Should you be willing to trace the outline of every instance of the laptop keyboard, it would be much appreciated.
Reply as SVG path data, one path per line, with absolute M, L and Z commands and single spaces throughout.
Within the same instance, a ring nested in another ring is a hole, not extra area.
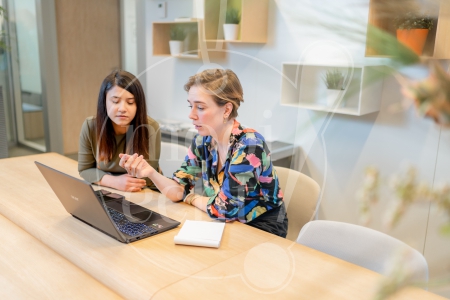
M 124 233 L 130 236 L 135 236 L 147 233 L 157 233 L 157 230 L 153 228 L 142 223 L 136 223 L 129 221 L 125 215 L 115 210 L 108 207 L 107 208 L 109 213 L 113 221 L 116 225 L 119 230 Z

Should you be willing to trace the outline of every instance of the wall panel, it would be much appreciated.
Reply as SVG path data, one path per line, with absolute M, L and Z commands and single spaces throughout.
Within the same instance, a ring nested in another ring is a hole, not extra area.
M 96 104 L 99 88 L 104 77 L 112 70 L 121 66 L 120 27 L 120 21 L 119 0 L 56 0 L 56 9 L 57 31 L 61 94 L 61 101 L 64 154 L 74 153 L 78 152 L 78 138 L 83 120 L 88 116 L 94 115 L 96 111 Z

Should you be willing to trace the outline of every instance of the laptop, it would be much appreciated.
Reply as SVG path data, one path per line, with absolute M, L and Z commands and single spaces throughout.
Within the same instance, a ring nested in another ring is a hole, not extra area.
M 122 195 L 117 194 L 104 190 L 94 191 L 90 183 L 71 176 L 54 169 L 39 162 L 35 161 L 36 165 L 68 213 L 77 219 L 121 242 L 128 243 L 143 239 L 177 227 L 181 223 L 177 221 L 126 200 Z

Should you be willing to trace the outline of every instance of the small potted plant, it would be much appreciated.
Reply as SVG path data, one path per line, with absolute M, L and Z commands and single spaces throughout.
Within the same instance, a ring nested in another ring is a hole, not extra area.
M 183 52 L 184 48 L 184 41 L 187 35 L 184 27 L 180 24 L 176 24 L 172 26 L 171 25 L 170 32 L 170 42 L 169 40 L 170 54 L 173 56 L 178 56 Z
M 239 11 L 233 8 L 231 8 L 227 10 L 225 24 L 223 24 L 224 34 L 224 39 L 227 40 L 236 40 L 238 39 L 239 31 L 239 27 L 240 19 L 241 19 Z
M 400 16 L 395 19 L 395 24 L 397 29 L 397 33 L 396 31 L 398 41 L 408 47 L 418 55 L 421 55 L 429 32 L 433 27 L 433 19 L 428 16 L 421 16 L 412 12 L 409 12 L 405 14 Z
M 327 88 L 327 96 L 326 98 L 327 102 L 327 106 L 333 107 L 335 103 L 339 98 L 340 94 L 344 89 L 344 83 L 345 77 L 343 73 L 339 69 L 335 68 L 334 69 L 330 69 L 326 71 L 322 78 Z

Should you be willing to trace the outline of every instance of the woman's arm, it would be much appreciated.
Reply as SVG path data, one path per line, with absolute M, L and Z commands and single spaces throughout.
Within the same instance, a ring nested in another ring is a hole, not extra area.
M 201 136 L 196 136 L 193 140 L 184 161 L 178 170 L 174 174 L 173 178 L 168 178 L 159 173 L 139 155 L 135 154 L 131 156 L 130 155 L 120 154 L 121 160 L 119 164 L 122 167 L 130 174 L 139 178 L 148 176 L 163 194 L 174 202 L 182 200 L 186 194 L 187 196 L 193 187 L 193 182 L 195 182 L 201 174 L 201 163 L 203 139 Z
M 135 176 L 139 178 L 148 177 L 165 196 L 174 202 L 182 200 L 184 193 L 184 187 L 173 180 L 164 176 L 156 171 L 143 157 L 142 155 L 139 156 L 136 154 L 131 155 L 123 154 L 118 155 L 121 159 L 119 165 L 125 169 L 131 176 Z
M 207 204 L 209 200 L 209 197 L 202 196 L 197 194 L 188 194 L 183 201 L 188 204 L 196 207 L 201 210 L 205 212 L 207 212 Z
M 97 166 L 94 149 L 95 138 L 95 134 L 94 129 L 90 125 L 92 118 L 90 117 L 85 120 L 82 126 L 80 133 L 79 141 L 78 160 L 78 170 L 81 177 L 87 181 L 91 183 L 97 183 L 108 173 L 101 170 L 97 168 Z
M 107 174 L 102 177 L 100 181 L 94 183 L 99 185 L 113 188 L 118 190 L 132 192 L 138 192 L 142 190 L 146 185 L 146 180 L 132 177 L 128 174 L 124 174 L 115 176 Z
M 159 164 L 161 148 L 161 133 L 159 124 L 154 120 L 149 117 L 149 158 L 148 162 L 155 170 L 159 170 Z
M 97 168 L 97 162 L 94 154 L 95 144 L 95 135 L 94 128 L 89 126 L 89 120 L 93 120 L 91 118 L 87 118 L 84 122 L 80 133 L 78 157 L 78 170 L 81 177 L 88 182 L 101 185 L 124 191 L 137 192 L 141 190 L 146 184 L 145 180 L 131 177 L 127 174 L 116 176 L 111 175 L 104 171 Z
M 148 125 L 149 139 L 149 157 L 147 161 L 154 169 L 160 171 L 159 163 L 161 148 L 161 133 L 159 124 L 154 120 L 148 116 L 149 127 Z M 148 187 L 152 189 L 156 189 L 157 188 L 150 178 L 146 177 L 145 179 Z

